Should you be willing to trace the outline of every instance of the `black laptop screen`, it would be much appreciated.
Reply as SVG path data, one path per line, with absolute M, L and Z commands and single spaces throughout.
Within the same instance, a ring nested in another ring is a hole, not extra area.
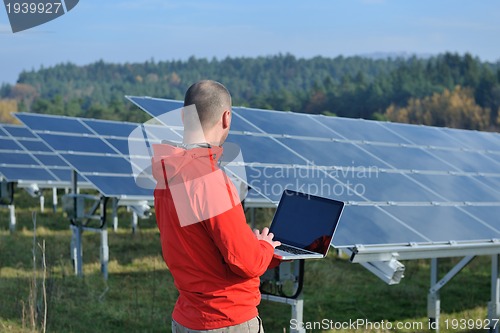
M 275 236 L 275 240 L 314 252 L 326 254 L 332 240 L 333 234 L 341 214 L 344 205 L 343 202 L 310 195 L 289 190 L 285 190 L 283 194 L 274 217 L 270 230 Z

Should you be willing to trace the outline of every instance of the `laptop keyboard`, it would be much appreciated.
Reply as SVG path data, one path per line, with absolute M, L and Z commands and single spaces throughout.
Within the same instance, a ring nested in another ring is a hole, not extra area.
M 284 251 L 289 253 L 296 254 L 311 254 L 311 252 L 296 248 L 285 245 L 279 245 L 281 246 L 277 246 L 276 249 Z

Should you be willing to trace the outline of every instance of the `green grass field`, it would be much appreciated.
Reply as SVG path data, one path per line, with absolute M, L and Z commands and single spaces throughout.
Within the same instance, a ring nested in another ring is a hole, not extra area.
M 100 273 L 99 250 L 99 234 L 84 233 L 83 246 L 84 278 L 74 277 L 69 250 L 70 236 L 69 223 L 62 213 L 37 213 L 37 244 L 45 242 L 47 311 L 46 332 L 169 332 L 170 314 L 177 296 L 170 274 L 162 259 L 158 233 L 154 219 L 140 220 L 139 229 L 135 234 L 131 234 L 129 213 L 120 208 L 120 230 L 109 233 L 110 260 L 108 281 L 104 281 Z M 362 330 L 372 332 L 427 332 L 426 306 L 429 283 L 429 260 L 406 262 L 406 276 L 398 286 L 388 286 L 362 267 L 336 255 L 333 250 L 326 259 L 306 261 L 304 293 L 304 321 L 310 323 L 323 321 L 346 322 L 364 319 L 374 323 L 388 320 L 393 326 L 401 322 L 411 323 L 420 322 L 425 329 L 382 329 Z M 37 313 L 36 332 L 42 332 L 43 305 L 42 288 L 43 274 L 41 249 L 37 246 L 36 288 L 32 288 L 33 276 L 33 228 L 30 205 L 38 211 L 37 201 L 20 192 L 16 196 L 18 224 L 15 234 L 8 233 L 8 209 L 0 208 L 0 332 L 33 332 L 30 314 L 30 293 L 36 290 L 36 306 L 31 307 Z M 442 324 L 447 319 L 485 319 L 486 305 L 490 296 L 490 258 L 481 257 L 476 259 L 441 291 Z M 290 331 L 290 305 L 263 301 L 259 308 L 267 333 Z M 448 271 L 460 258 L 440 260 L 441 275 Z M 260 224 L 269 223 L 269 212 L 260 211 L 257 217 Z M 330 330 L 314 329 L 307 332 L 353 332 L 354 330 Z M 449 328 L 441 332 L 473 332 L 474 330 L 455 329 Z

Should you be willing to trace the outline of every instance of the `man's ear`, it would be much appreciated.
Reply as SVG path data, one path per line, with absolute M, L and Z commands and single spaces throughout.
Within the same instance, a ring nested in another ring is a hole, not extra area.
M 222 123 L 223 129 L 226 129 L 230 127 L 231 121 L 231 112 L 228 110 L 227 110 L 223 112 L 222 119 Z

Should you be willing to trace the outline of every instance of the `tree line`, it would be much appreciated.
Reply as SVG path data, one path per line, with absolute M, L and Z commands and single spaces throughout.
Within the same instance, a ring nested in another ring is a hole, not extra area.
M 185 91 L 189 85 L 198 80 L 208 78 L 223 82 L 233 94 L 233 104 L 267 109 L 286 110 L 316 114 L 320 113 L 345 117 L 385 120 L 482 130 L 495 130 L 499 129 L 500 93 L 500 63 L 487 63 L 469 54 L 444 53 L 433 57 L 423 58 L 416 57 L 377 59 L 338 56 L 334 58 L 316 57 L 308 59 L 298 58 L 289 54 L 250 58 L 200 59 L 193 57 L 186 60 L 162 61 L 149 60 L 143 63 L 114 64 L 100 61 L 84 66 L 66 63 L 47 68 L 22 72 L 15 85 L 3 84 L 0 88 L 0 119 L 6 122 L 8 111 L 22 111 L 132 121 L 144 121 L 148 117 L 124 99 L 124 95 L 144 95 L 163 98 L 182 99 Z

